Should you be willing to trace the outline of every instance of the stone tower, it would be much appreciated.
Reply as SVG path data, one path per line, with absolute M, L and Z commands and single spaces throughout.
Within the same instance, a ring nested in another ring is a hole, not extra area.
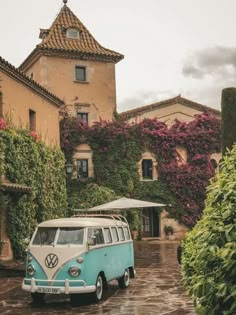
M 63 0 L 64 4 L 56 18 L 49 29 L 40 29 L 40 35 L 41 41 L 21 65 L 20 69 L 48 90 L 64 100 L 68 106 L 71 116 L 77 116 L 90 124 L 100 119 L 111 120 L 116 110 L 116 93 L 115 70 L 115 64 L 125 57 L 116 52 L 101 46 L 67 5 L 67 1 Z

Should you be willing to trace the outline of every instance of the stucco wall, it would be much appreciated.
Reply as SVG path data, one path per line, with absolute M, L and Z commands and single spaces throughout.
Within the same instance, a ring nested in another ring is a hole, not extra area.
M 50 91 L 58 96 L 65 101 L 66 104 L 69 105 L 69 109 L 72 115 L 76 115 L 77 108 L 80 107 L 79 111 L 89 112 L 89 125 L 93 124 L 95 121 L 99 121 L 100 117 L 105 120 L 111 120 L 116 107 L 115 64 L 95 61 L 83 61 L 75 59 L 71 59 L 50 57 L 42 57 L 26 72 L 30 76 L 32 73 L 34 79 Z M 75 66 L 82 66 L 86 67 L 87 77 L 87 82 L 79 82 L 75 80 Z
M 3 110 L 3 115 L 4 117 L 8 116 L 14 125 L 20 127 L 24 128 L 29 127 L 29 111 L 30 109 L 36 112 L 36 132 L 41 135 L 42 141 L 49 145 L 59 145 L 60 141 L 59 128 L 59 119 L 58 108 L 43 97 L 37 94 L 32 90 L 21 83 L 15 80 L 1 72 L 0 71 L 1 85 L 1 89 L 3 96 L 3 102 L 2 106 Z
M 144 118 L 151 118 L 151 119 L 155 117 L 159 120 L 166 123 L 168 126 L 172 124 L 173 124 L 174 120 L 177 119 L 181 121 L 186 121 L 186 122 L 190 121 L 194 119 L 194 115 L 198 114 L 202 113 L 201 112 L 195 109 L 176 103 L 177 104 L 167 106 L 165 107 L 151 110 L 142 114 L 140 114 L 136 117 L 129 120 L 129 122 L 133 122 L 137 123 L 141 122 Z

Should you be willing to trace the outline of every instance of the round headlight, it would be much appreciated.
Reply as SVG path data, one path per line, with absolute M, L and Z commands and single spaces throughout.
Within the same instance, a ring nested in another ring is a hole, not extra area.
M 35 267 L 31 264 L 29 264 L 27 268 L 27 273 L 30 275 L 28 276 L 33 276 L 35 273 Z
M 72 277 L 76 277 L 80 274 L 81 270 L 76 266 L 73 266 L 69 268 L 69 273 Z

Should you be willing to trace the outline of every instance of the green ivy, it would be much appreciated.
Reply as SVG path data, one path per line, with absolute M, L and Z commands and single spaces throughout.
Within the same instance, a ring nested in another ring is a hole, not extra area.
M 33 232 L 36 224 L 44 220 L 65 216 L 67 207 L 67 198 L 65 178 L 64 156 L 60 149 L 55 147 L 50 148 L 40 141 L 37 142 L 37 137 L 28 130 L 19 130 L 12 128 L 7 128 L 0 131 L 1 142 L 0 149 L 0 170 L 3 169 L 7 179 L 14 183 L 30 186 L 32 190 L 29 194 L 12 193 L 8 193 L 7 220 L 7 228 L 15 258 L 23 257 L 25 246 Z
M 98 184 L 112 189 L 117 195 L 155 201 L 164 203 L 171 206 L 167 208 L 169 215 L 187 226 L 192 227 L 200 217 L 204 204 L 206 188 L 215 171 L 210 161 L 210 153 L 220 152 L 220 120 L 214 116 L 206 113 L 201 115 L 197 115 L 192 122 L 183 122 L 177 121 L 170 127 L 156 119 L 145 119 L 137 124 L 129 124 L 125 121 L 118 119 L 114 121 L 99 121 L 91 127 L 75 118 L 65 117 L 61 122 L 61 144 L 68 162 L 72 162 L 75 150 L 78 145 L 84 143 L 89 144 L 93 153 L 94 175 L 94 182 Z M 147 151 L 151 152 L 158 162 L 157 171 L 159 176 L 158 181 L 153 181 L 149 183 L 141 182 L 138 170 L 138 163 L 142 158 L 142 153 Z M 188 153 L 188 160 L 180 166 L 178 163 L 176 149 L 177 145 L 185 147 Z M 81 185 L 77 185 L 78 192 Z

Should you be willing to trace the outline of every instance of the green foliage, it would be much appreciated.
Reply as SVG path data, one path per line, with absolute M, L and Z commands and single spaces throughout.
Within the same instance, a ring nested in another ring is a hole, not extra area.
M 169 225 L 165 225 L 164 228 L 164 232 L 167 237 L 169 234 L 173 235 L 174 231 L 173 227 Z
M 18 130 L 9 128 L 4 130 L 0 130 L 1 141 L 4 145 L 0 147 L 0 158 L 2 154 L 4 157 L 0 163 L 0 167 L 4 168 L 4 172 L 6 176 L 11 182 L 29 186 L 33 189 L 29 194 L 12 193 L 8 193 L 7 220 L 7 228 L 13 249 L 16 258 L 24 256 L 25 246 L 37 223 L 47 219 L 61 217 L 66 214 L 67 204 L 64 159 L 62 152 L 57 148 L 50 148 L 45 145 L 30 134 L 29 130 Z
M 117 195 L 134 198 L 161 202 L 172 206 L 167 208 L 169 215 L 187 226 L 192 227 L 200 217 L 204 204 L 206 188 L 215 171 L 210 161 L 210 153 L 220 152 L 220 120 L 209 114 L 197 115 L 193 121 L 187 123 L 177 121 L 170 127 L 156 119 L 145 119 L 139 123 L 130 125 L 126 122 L 118 119 L 112 122 L 102 121 L 97 122 L 91 127 L 75 119 L 66 116 L 61 123 L 61 142 L 67 161 L 71 163 L 76 146 L 83 143 L 89 144 L 93 153 L 94 177 L 93 181 L 99 185 L 107 187 L 115 191 Z M 151 152 L 157 161 L 158 181 L 140 182 L 138 164 L 142 158 L 142 154 L 147 151 Z M 179 163 L 176 151 L 176 146 L 182 146 L 187 150 L 188 160 L 183 163 Z M 77 184 L 77 190 L 81 189 Z
M 105 203 L 117 199 L 117 197 L 114 191 L 108 188 L 91 182 L 92 183 L 83 183 L 79 190 L 78 187 L 78 183 L 75 179 L 73 187 L 71 187 L 69 195 L 70 199 L 70 206 L 71 212 L 74 209 L 87 209 L 91 207 Z
M 208 189 L 206 204 L 202 218 L 187 236 L 183 244 L 183 270 L 184 280 L 187 287 L 196 304 L 197 314 L 206 315 L 231 315 L 236 314 L 236 284 L 235 280 L 236 274 L 236 179 L 236 144 L 231 153 L 227 154 L 222 163 L 220 173 L 212 181 Z

